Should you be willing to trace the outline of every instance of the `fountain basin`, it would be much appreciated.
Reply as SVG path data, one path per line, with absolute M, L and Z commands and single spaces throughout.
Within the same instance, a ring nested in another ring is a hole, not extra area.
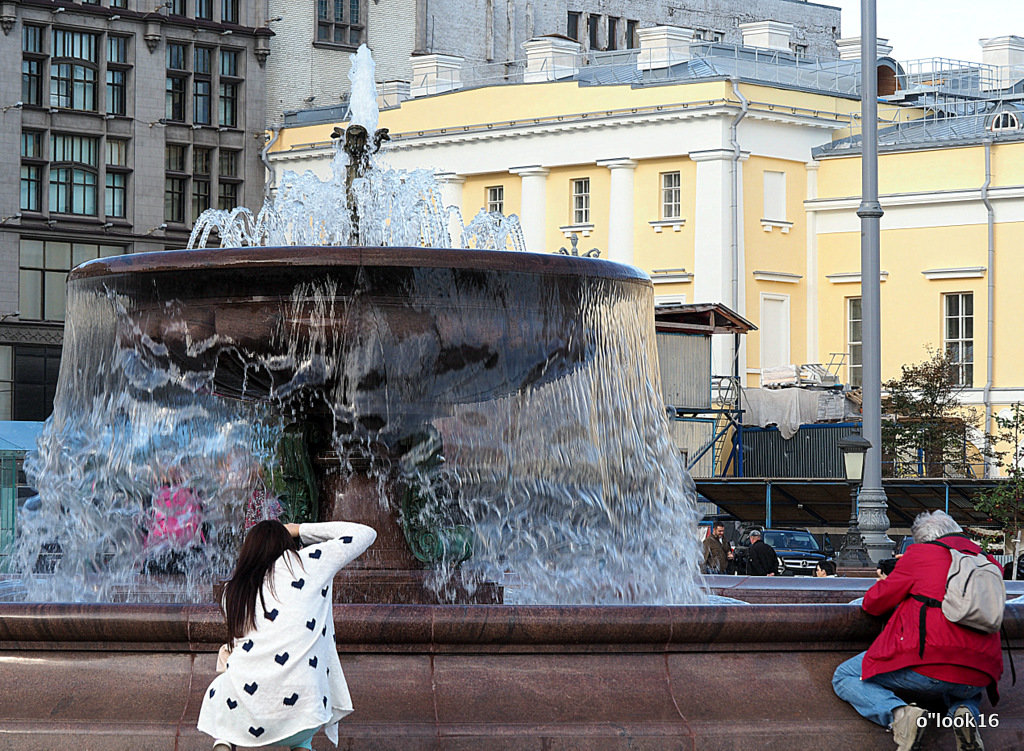
M 556 607 L 384 605 L 335 606 L 337 645 L 357 710 L 340 724 L 341 749 L 732 749 L 736 748 L 857 750 L 889 747 L 891 736 L 862 719 L 831 693 L 830 678 L 837 663 L 867 647 L 883 623 L 852 605 L 795 605 Z M 50 751 L 71 741 L 80 749 L 167 749 L 207 751 L 211 741 L 194 729 L 202 696 L 214 673 L 216 650 L 225 635 L 220 615 L 213 606 L 18 605 L 0 604 L 0 662 L 6 682 L 0 701 L 0 747 L 14 751 Z M 1016 748 L 1024 737 L 1024 691 L 1001 682 L 1002 701 L 995 710 L 983 705 L 983 713 L 999 715 L 999 726 L 984 731 L 988 748 Z M 1006 632 L 1014 648 L 1024 647 L 1024 605 L 1007 606 Z M 944 731 L 929 748 L 953 749 L 952 733 Z M 314 747 L 331 747 L 321 735 Z

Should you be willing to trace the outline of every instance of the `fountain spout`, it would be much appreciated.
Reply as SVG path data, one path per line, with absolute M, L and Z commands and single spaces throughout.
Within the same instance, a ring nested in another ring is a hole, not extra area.
M 336 148 L 341 148 L 348 156 L 345 179 L 345 187 L 351 219 L 352 235 L 352 242 L 358 245 L 360 238 L 360 225 L 358 207 L 353 190 L 355 181 L 364 176 L 372 167 L 371 157 L 379 151 L 383 143 L 390 140 L 388 129 L 382 128 L 375 131 L 371 142 L 366 127 L 352 122 L 346 129 L 336 127 L 331 135 L 332 139 L 336 139 Z

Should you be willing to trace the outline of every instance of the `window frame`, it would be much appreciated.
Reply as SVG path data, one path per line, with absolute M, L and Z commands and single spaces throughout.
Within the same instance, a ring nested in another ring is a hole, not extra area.
M 850 387 L 861 387 L 863 383 L 863 307 L 862 296 L 853 296 L 845 298 L 846 339 L 847 367 L 847 382 Z M 858 309 L 856 318 L 854 308 L 855 304 Z
M 504 185 L 486 186 L 485 193 L 485 205 L 488 213 L 504 213 Z
M 83 112 L 99 112 L 98 88 L 100 79 L 100 57 L 101 33 L 77 29 L 52 28 L 50 33 L 51 53 L 49 60 L 49 106 Z
M 315 0 L 314 14 L 313 45 L 354 50 L 367 39 L 368 6 L 361 0 Z
M 974 343 L 974 291 L 959 291 L 942 294 L 942 333 L 943 349 L 952 361 L 950 380 L 953 385 L 969 388 L 973 387 Z M 956 321 L 957 336 L 950 336 L 950 323 Z M 950 300 L 957 300 L 957 311 L 950 315 Z M 970 313 L 965 310 L 967 301 L 970 301 Z
M 669 220 L 676 220 L 681 218 L 681 174 L 679 170 L 660 172 L 660 219 L 664 221 Z M 674 176 L 676 185 L 668 185 L 669 180 Z
M 590 177 L 582 177 L 571 179 L 571 216 L 573 225 L 582 225 L 591 223 L 591 202 L 590 181 Z M 586 190 L 579 190 L 583 186 Z

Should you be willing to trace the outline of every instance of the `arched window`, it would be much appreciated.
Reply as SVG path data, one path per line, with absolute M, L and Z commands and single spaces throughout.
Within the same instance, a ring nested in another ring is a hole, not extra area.
M 1012 112 L 1005 111 L 996 114 L 993 118 L 989 127 L 992 132 L 1000 131 L 1021 130 L 1020 120 L 1016 114 Z

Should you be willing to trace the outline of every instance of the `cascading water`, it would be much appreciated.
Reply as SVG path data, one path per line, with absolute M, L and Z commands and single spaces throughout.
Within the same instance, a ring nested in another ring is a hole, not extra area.
M 414 248 L 449 245 L 457 209 L 444 206 L 432 174 L 372 168 L 353 175 L 350 154 L 340 147 L 326 183 L 310 173 L 283 177 L 276 196 L 255 217 L 244 209 L 206 212 L 197 224 L 189 245 L 202 246 L 215 231 L 224 246 L 334 246 L 359 238 L 361 247 L 186 251 L 102 260 L 77 269 L 69 282 L 65 344 L 54 412 L 25 468 L 39 495 L 21 515 L 16 559 L 32 601 L 208 599 L 212 582 L 228 573 L 247 518 L 304 518 L 331 512 L 331 498 L 318 500 L 312 473 L 341 479 L 363 474 L 377 484 L 376 499 L 397 517 L 410 550 L 431 569 L 430 583 L 443 601 L 481 582 L 502 582 L 510 600 L 540 603 L 700 602 L 693 487 L 668 436 L 658 385 L 652 321 L 653 290 L 640 272 L 603 261 L 546 256 Z M 517 221 L 483 213 L 458 232 L 461 246 L 489 251 L 523 248 Z M 352 119 L 373 135 L 377 115 L 366 51 L 354 63 Z

